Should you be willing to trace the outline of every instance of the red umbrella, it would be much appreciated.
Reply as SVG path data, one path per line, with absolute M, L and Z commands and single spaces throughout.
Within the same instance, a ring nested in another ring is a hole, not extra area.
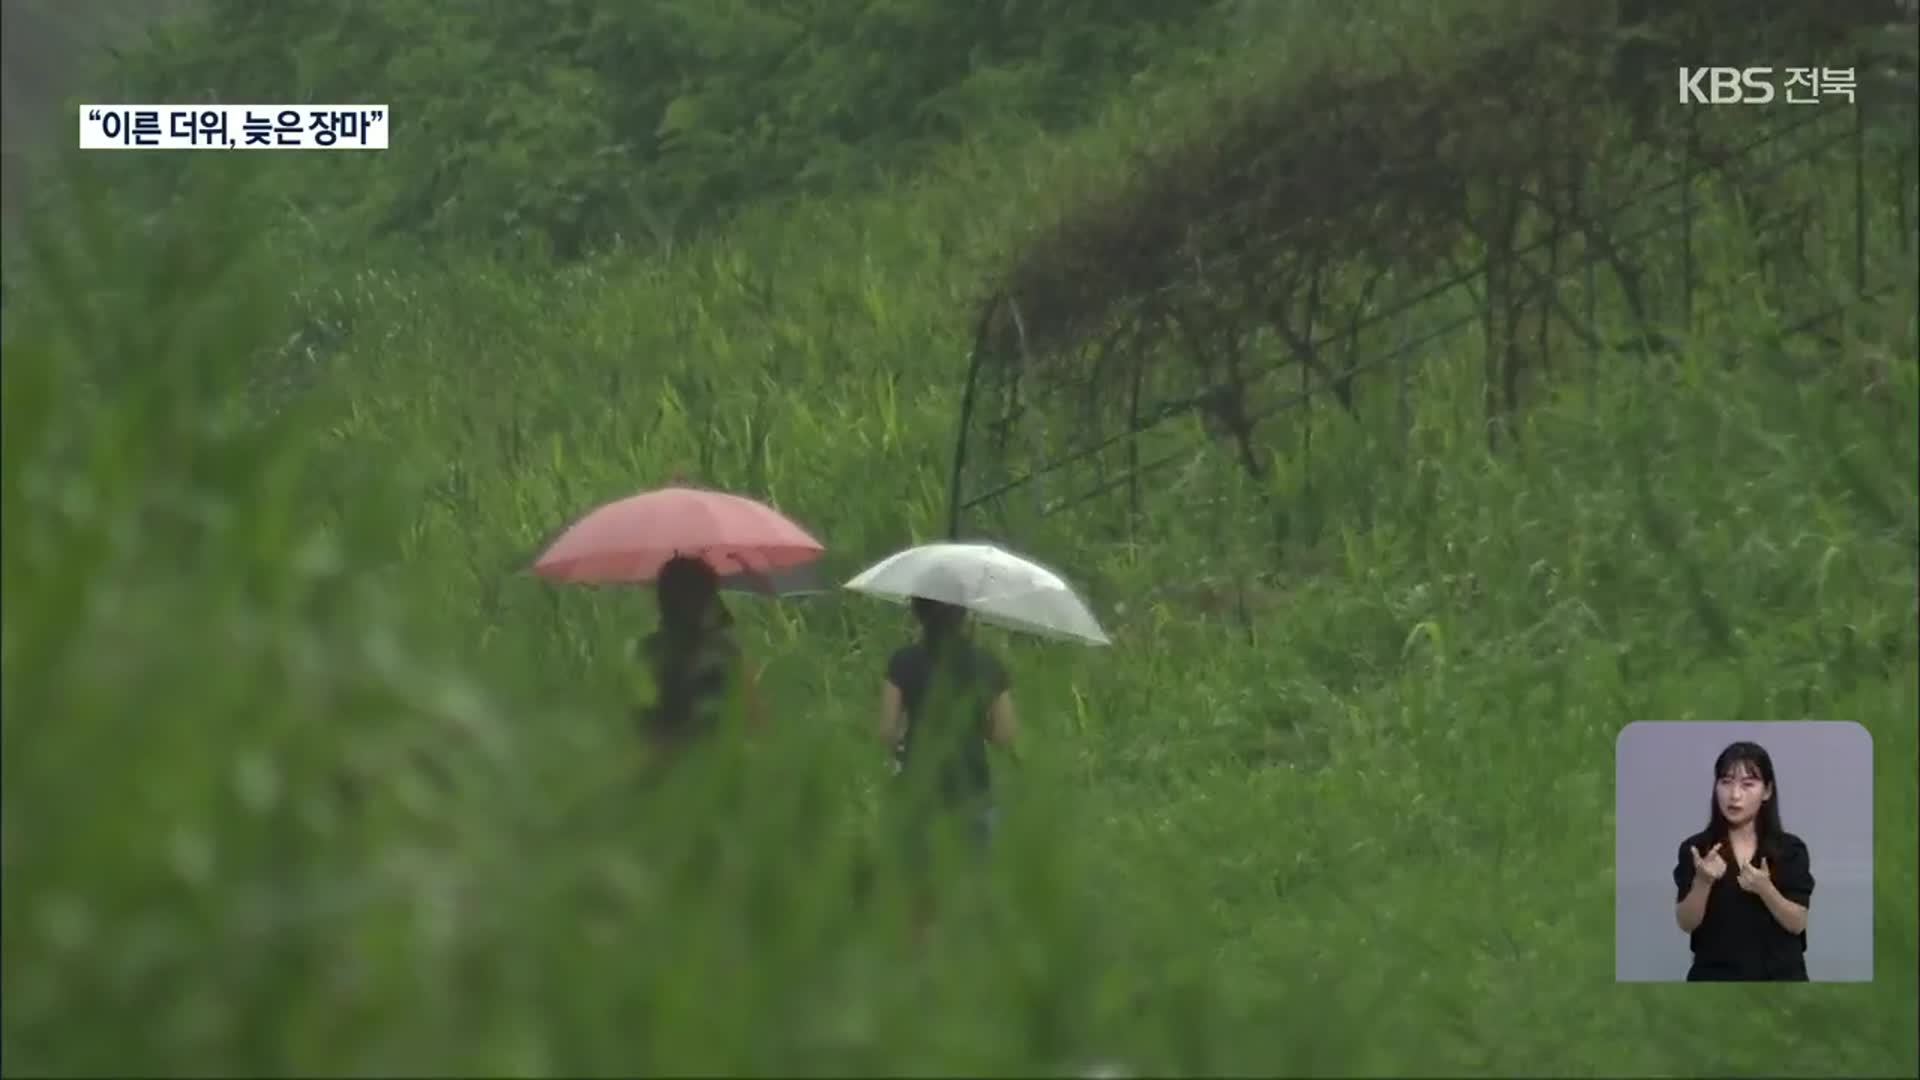
M 684 487 L 668 487 L 618 500 L 595 509 L 570 527 L 536 560 L 532 572 L 554 581 L 605 583 L 653 581 L 667 560 L 677 555 L 699 557 L 724 578 L 742 574 L 759 578 L 813 561 L 825 550 L 822 545 L 794 522 L 760 502 L 736 495 Z

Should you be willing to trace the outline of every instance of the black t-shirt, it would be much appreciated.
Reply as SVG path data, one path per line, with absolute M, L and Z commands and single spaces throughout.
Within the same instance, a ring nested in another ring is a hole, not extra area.
M 950 803 L 983 799 L 991 788 L 987 740 L 991 704 L 1010 687 L 1010 679 L 1004 666 L 990 653 L 966 639 L 959 637 L 943 645 L 937 660 L 922 642 L 899 649 L 890 657 L 886 677 L 901 693 L 907 721 L 904 761 L 906 771 L 929 770 L 943 799 Z
M 1781 927 L 1760 898 L 1740 888 L 1731 850 L 1722 849 L 1728 871 L 1711 887 L 1703 920 L 1690 935 L 1694 961 L 1688 977 L 1690 981 L 1806 981 L 1806 933 L 1791 934 Z M 1766 858 L 1777 889 L 1788 900 L 1807 907 L 1815 885 L 1807 845 L 1795 835 L 1783 834 L 1774 853 L 1756 852 L 1755 860 Z M 1691 849 L 1706 851 L 1714 839 L 1702 832 L 1681 843 L 1673 873 L 1679 902 L 1691 891 L 1695 873 Z
M 675 743 L 713 732 L 721 726 L 723 709 L 744 665 L 743 653 L 729 630 L 719 625 L 691 638 L 679 638 L 656 631 L 641 645 L 656 686 L 656 701 L 644 714 L 645 733 L 656 742 Z

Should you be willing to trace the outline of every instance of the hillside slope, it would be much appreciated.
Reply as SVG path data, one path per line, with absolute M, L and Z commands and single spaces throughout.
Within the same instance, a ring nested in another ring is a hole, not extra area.
M 331 261 L 254 213 L 282 201 L 275 170 L 204 177 L 157 221 L 104 196 L 43 250 L 38 290 L 7 313 L 0 471 L 3 731 L 0 1052 L 13 1072 L 908 1073 L 1663 1075 L 1742 1072 L 1913 1075 L 1917 1048 L 1915 710 L 1920 709 L 1919 330 L 1914 288 L 1855 312 L 1832 347 L 1786 338 L 1758 302 L 1714 314 L 1717 335 L 1662 361 L 1609 352 L 1525 413 L 1521 453 L 1490 455 L 1477 421 L 1479 355 L 1468 344 L 1424 353 L 1405 440 L 1369 421 L 1316 413 L 1316 474 L 1285 470 L 1266 489 L 1211 465 L 1163 491 L 1141 543 L 1097 541 L 1065 521 L 1029 541 L 1089 586 L 1117 644 L 1096 653 L 981 632 L 1010 661 L 1029 740 L 1021 768 L 1002 770 L 1007 830 L 992 875 L 952 877 L 940 934 L 917 947 L 884 857 L 883 766 L 868 737 L 881 659 L 909 630 L 900 611 L 846 596 L 733 605 L 779 715 L 761 744 L 719 749 L 663 791 L 635 792 L 628 708 L 648 691 L 618 657 L 653 618 L 644 590 L 554 590 L 517 573 L 538 538 L 585 507 L 674 473 L 766 496 L 819 532 L 837 574 L 940 530 L 969 317 L 993 271 L 1029 233 L 1151 143 L 1200 124 L 1209 88 L 1172 81 L 1167 96 L 1120 97 L 1074 136 L 986 137 L 928 153 L 912 180 L 747 207 L 707 237 L 556 266 L 452 251 Z M 1723 997 L 1612 982 L 1614 737 L 1636 719 L 1854 719 L 1875 735 L 1875 983 Z M 1746 272 L 1740 228 L 1704 229 L 1694 257 L 1724 280 Z M 1240 612 L 1189 599 L 1260 569 L 1269 582 Z M 1876 280 L 1912 280 L 1912 245 L 1876 244 Z M 1262 494 L 1316 523 L 1272 546 Z

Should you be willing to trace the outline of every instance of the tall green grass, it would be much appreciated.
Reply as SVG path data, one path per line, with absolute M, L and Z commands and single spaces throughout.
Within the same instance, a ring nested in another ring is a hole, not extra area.
M 1920 708 L 1915 566 L 1919 338 L 1911 289 L 1818 355 L 1770 342 L 1771 312 L 1734 308 L 1677 364 L 1608 356 L 1527 413 L 1520 453 L 1489 456 L 1475 420 L 1477 356 L 1464 338 L 1421 358 L 1410 432 L 1318 414 L 1313 469 L 1282 469 L 1266 492 L 1212 464 L 1157 500 L 1140 544 L 1056 520 L 1012 536 L 1091 584 L 1116 647 L 1082 651 L 981 631 L 1010 661 L 1029 742 L 1023 767 L 1000 771 L 1007 833 L 987 874 L 950 867 L 936 936 L 917 942 L 888 856 L 882 755 L 869 742 L 883 657 L 910 629 L 902 611 L 847 596 L 734 605 L 776 715 L 759 741 L 729 739 L 655 790 L 637 775 L 624 644 L 652 623 L 647 591 L 556 589 L 517 573 L 541 536 L 596 501 L 687 474 L 770 498 L 825 538 L 834 574 L 941 531 L 968 302 L 1057 171 L 960 153 L 948 178 L 853 204 L 800 202 L 664 259 L 602 262 L 557 276 L 498 265 L 312 268 L 250 244 L 242 197 L 216 188 L 163 222 L 121 222 L 102 204 L 42 253 L 36 288 L 6 321 L 2 487 L 5 967 L 0 1055 L 10 1073 L 961 1074 L 1662 1074 L 1915 1072 L 1915 711 Z M 1640 718 L 1855 719 L 1876 739 L 1876 984 L 1795 990 L 1614 985 L 1610 775 L 1616 731 Z M 1279 566 L 1281 593 L 1237 616 L 1181 603 L 1180 585 Z M 1715 273 L 1740 276 L 1738 229 L 1719 228 L 1699 258 Z M 1887 245 L 1875 272 L 1911 278 L 1911 255 Z M 1274 513 L 1302 522 L 1274 546 Z

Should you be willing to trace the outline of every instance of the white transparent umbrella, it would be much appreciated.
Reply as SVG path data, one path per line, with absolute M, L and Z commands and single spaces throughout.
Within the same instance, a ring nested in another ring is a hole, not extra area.
M 1059 575 L 1044 566 L 988 543 L 947 543 L 924 544 L 895 554 L 865 570 L 844 585 L 849 590 L 902 603 L 918 596 L 966 608 L 984 622 L 1053 638 L 1106 646 L 1111 642 L 1084 603 Z

